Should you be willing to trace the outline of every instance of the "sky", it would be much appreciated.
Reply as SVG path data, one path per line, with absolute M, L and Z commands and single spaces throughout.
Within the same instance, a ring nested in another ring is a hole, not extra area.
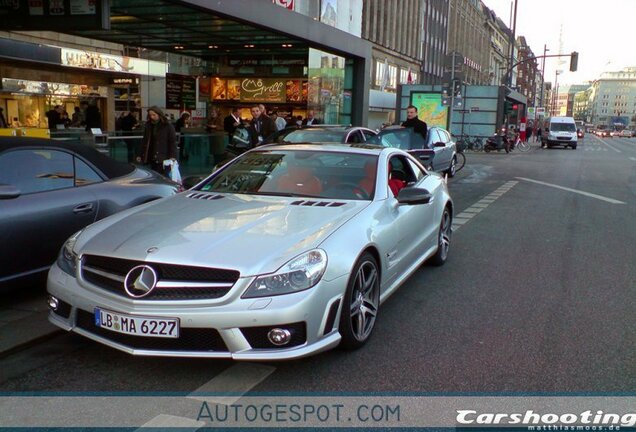
M 546 59 L 546 69 L 545 80 L 554 83 L 557 68 L 564 71 L 558 78 L 558 84 L 583 84 L 598 78 L 605 71 L 617 71 L 628 66 L 636 66 L 636 51 L 634 47 L 636 32 L 636 0 L 517 0 L 517 20 L 516 35 L 524 37 L 535 55 L 542 55 L 545 43 L 549 50 L 547 54 L 559 54 L 559 37 L 561 26 L 563 30 L 563 48 L 561 53 L 569 54 L 573 51 L 579 52 L 578 72 L 569 72 L 569 57 L 564 57 L 565 63 L 558 67 L 558 58 Z M 510 15 L 512 0 L 483 0 L 484 4 L 495 12 L 506 24 L 510 26 Z

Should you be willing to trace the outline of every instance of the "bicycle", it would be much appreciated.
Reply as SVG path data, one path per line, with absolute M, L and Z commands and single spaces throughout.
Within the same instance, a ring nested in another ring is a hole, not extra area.
M 458 148 L 462 146 L 462 150 L 481 151 L 483 150 L 483 143 L 480 137 L 476 137 L 470 138 L 472 137 L 465 135 L 460 136 L 456 143 Z

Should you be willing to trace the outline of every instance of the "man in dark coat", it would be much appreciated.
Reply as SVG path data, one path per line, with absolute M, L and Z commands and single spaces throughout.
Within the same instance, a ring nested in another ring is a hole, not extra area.
M 163 112 L 160 108 L 154 106 L 148 109 L 148 120 L 145 125 L 140 154 L 136 157 L 138 163 L 150 164 L 151 169 L 161 174 L 166 175 L 166 170 L 163 165 L 163 161 L 169 159 L 176 160 L 177 153 L 176 134 L 174 127 L 168 120 Z
M 90 131 L 94 128 L 102 128 L 102 119 L 100 111 L 96 103 L 94 101 L 88 105 L 85 111 L 85 118 L 86 126 L 85 130 Z
M 57 105 L 52 109 L 45 113 L 48 121 L 49 130 L 53 131 L 57 129 L 57 125 L 63 123 L 61 117 L 62 107 L 59 105 Z
M 229 141 L 227 141 L 231 144 L 234 133 L 236 130 L 242 123 L 240 116 L 240 112 L 238 108 L 232 107 L 229 115 L 224 118 L 224 131 L 228 133 Z
M 321 122 L 316 118 L 313 110 L 309 110 L 307 113 L 307 119 L 306 117 L 303 121 L 302 119 L 302 125 L 305 126 L 317 125 Z
M 416 107 L 412 105 L 407 107 L 407 120 L 402 123 L 402 127 L 412 127 L 415 133 L 420 133 L 426 143 L 428 129 L 426 123 L 418 118 L 418 112 Z
M 276 132 L 276 127 L 274 121 L 269 117 L 262 114 L 260 107 L 258 105 L 251 107 L 251 113 L 253 117 L 249 127 L 250 135 L 250 141 L 252 146 L 256 146 L 263 142 L 268 136 Z

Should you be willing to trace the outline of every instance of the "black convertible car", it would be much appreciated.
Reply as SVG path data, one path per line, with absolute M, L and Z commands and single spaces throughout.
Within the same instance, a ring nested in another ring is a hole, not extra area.
M 75 232 L 98 220 L 137 205 L 175 194 L 180 186 L 151 171 L 113 160 L 87 145 L 66 143 L 58 141 L 12 137 L 1 137 L 0 142 L 0 289 L 21 278 L 46 271 L 54 261 L 65 240 Z

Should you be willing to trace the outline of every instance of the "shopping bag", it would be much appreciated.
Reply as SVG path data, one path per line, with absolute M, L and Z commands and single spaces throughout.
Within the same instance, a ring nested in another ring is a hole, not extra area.
M 182 180 L 179 169 L 179 165 L 178 162 L 174 161 L 170 171 L 170 176 L 171 180 L 177 183 L 181 184 Z

